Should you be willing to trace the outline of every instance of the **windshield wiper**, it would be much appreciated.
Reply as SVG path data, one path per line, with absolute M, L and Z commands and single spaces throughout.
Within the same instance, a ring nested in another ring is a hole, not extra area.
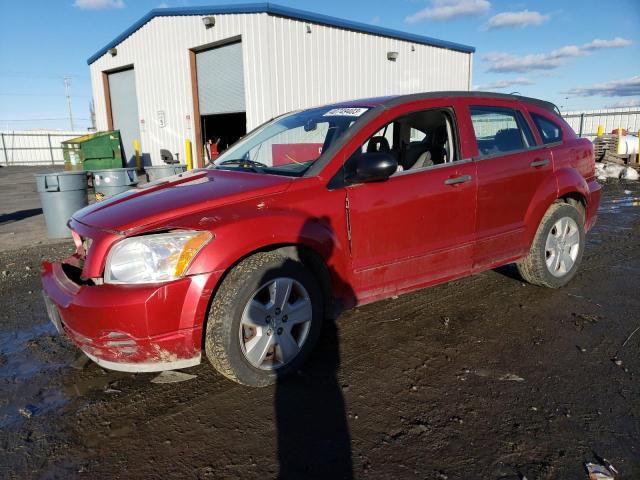
M 249 169 L 257 173 L 264 173 L 264 169 L 270 167 L 263 163 L 251 160 L 243 159 L 230 159 L 232 160 L 227 160 L 217 164 L 217 168 L 224 165 L 238 165 L 244 168 Z

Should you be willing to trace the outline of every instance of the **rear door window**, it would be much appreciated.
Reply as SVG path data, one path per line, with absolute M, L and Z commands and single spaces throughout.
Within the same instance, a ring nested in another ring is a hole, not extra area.
M 530 114 L 539 133 L 542 139 L 544 144 L 556 143 L 562 141 L 562 131 L 560 127 L 552 121 L 540 115 L 530 112 Z
M 519 112 L 513 109 L 499 107 L 471 106 L 470 112 L 480 157 L 497 155 L 525 149 L 534 146 L 533 136 L 528 126 Z

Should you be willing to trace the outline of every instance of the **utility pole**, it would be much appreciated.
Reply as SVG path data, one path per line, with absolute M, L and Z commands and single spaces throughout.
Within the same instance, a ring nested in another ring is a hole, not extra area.
M 96 118 L 95 113 L 94 100 L 93 99 L 89 102 L 89 106 L 90 116 L 91 126 L 94 131 L 96 131 Z
M 67 99 L 71 132 L 75 130 L 74 125 L 72 109 L 71 97 L 69 91 L 70 87 L 71 79 L 69 76 L 65 76 L 64 79 L 65 95 Z

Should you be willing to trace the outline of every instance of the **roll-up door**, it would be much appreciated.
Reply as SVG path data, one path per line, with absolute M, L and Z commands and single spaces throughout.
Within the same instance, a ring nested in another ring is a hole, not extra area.
M 198 90 L 200 116 L 241 112 L 245 111 L 244 81 L 241 43 L 239 42 L 196 53 L 196 66 Z
M 121 71 L 108 74 L 109 90 L 109 94 L 111 102 L 111 112 L 113 129 L 120 131 L 123 147 L 123 157 L 126 161 L 127 166 L 131 166 L 135 165 L 134 139 L 140 139 L 138 110 L 134 68 Z

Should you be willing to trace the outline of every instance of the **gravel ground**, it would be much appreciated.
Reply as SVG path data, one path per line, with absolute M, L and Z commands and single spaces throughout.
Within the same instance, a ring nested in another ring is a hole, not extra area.
M 606 185 L 598 225 L 591 233 L 580 273 L 569 286 L 556 291 L 523 284 L 511 266 L 345 312 L 332 327 L 326 328 L 318 349 L 298 376 L 267 389 L 252 389 L 233 384 L 216 374 L 206 362 L 187 371 L 198 377 L 181 383 L 154 384 L 154 374 L 126 374 L 106 371 L 91 363 L 82 367 L 75 348 L 57 335 L 46 319 L 39 289 L 39 261 L 64 256 L 71 250 L 68 242 L 0 251 L 0 478 L 267 478 L 464 479 L 585 479 L 584 462 L 606 457 L 626 479 L 640 479 L 640 333 L 627 339 L 640 324 L 640 186 L 615 183 Z
M 28 167 L 13 166 L 0 168 L 0 251 L 15 249 L 29 245 L 37 245 L 51 242 L 46 236 L 46 229 L 40 201 L 36 188 L 34 174 L 61 171 L 62 167 L 41 166 L 37 167 Z

